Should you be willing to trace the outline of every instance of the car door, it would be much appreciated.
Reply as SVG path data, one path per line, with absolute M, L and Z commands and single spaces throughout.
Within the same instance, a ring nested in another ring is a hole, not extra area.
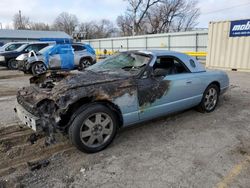
M 84 57 L 84 56 L 86 53 L 86 48 L 84 46 L 80 45 L 72 45 L 72 46 L 74 50 L 74 62 L 75 66 L 78 66 L 82 57 Z
M 74 69 L 74 58 L 73 49 L 70 44 L 66 44 L 64 45 L 58 45 L 54 48 L 53 49 L 49 54 L 49 65 L 50 69 L 59 69 L 70 70 Z
M 51 49 L 48 53 L 48 65 L 49 69 L 60 69 L 61 67 L 61 60 L 59 52 L 60 45 L 57 45 Z
M 139 110 L 139 114 L 140 120 L 145 120 L 161 116 L 167 114 L 190 108 L 190 107 L 194 106 L 194 98 L 198 93 L 197 88 L 201 87 L 201 80 L 196 78 L 195 78 L 194 74 L 190 72 L 180 60 L 175 57 L 161 57 L 157 59 L 156 66 L 153 67 L 153 74 L 147 78 L 142 79 L 138 81 L 138 92 Z M 165 71 L 164 68 L 168 69 L 170 67 L 164 65 L 170 62 L 164 62 L 158 63 L 164 58 L 170 61 L 175 70 L 176 71 Z M 156 73 L 159 68 L 155 68 L 158 66 L 162 69 L 162 73 L 158 74 Z M 177 64 L 178 66 L 178 72 L 177 69 Z
M 74 67 L 74 53 L 73 49 L 71 45 L 64 45 L 60 48 L 59 49 L 59 53 L 61 61 L 61 69 L 64 69 L 69 70 L 74 69 L 75 65 Z

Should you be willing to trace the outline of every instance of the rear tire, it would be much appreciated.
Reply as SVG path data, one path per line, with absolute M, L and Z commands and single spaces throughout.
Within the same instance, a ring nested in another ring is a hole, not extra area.
M 17 70 L 18 66 L 17 68 L 17 63 L 18 63 L 15 59 L 11 59 L 9 60 L 7 65 L 8 69 L 13 70 Z
M 117 117 L 114 112 L 113 112 L 108 108 L 103 105 L 99 104 L 93 104 L 89 105 L 85 108 L 79 110 L 75 113 L 77 114 L 69 128 L 69 139 L 71 140 L 72 144 L 76 146 L 80 150 L 87 153 L 94 153 L 102 150 L 108 146 L 113 140 L 115 136 L 117 131 L 118 123 Z
M 208 113 L 214 111 L 218 103 L 219 99 L 219 88 L 218 86 L 214 84 L 210 84 L 206 89 L 203 95 L 203 96 L 202 100 L 197 109 L 199 111 L 203 113 L 207 112 Z
M 31 68 L 31 71 L 34 76 L 39 75 L 45 73 L 46 73 L 47 69 L 45 65 L 43 65 L 45 64 L 41 62 L 37 62 L 33 64 Z
M 92 65 L 92 63 L 91 59 L 87 58 L 82 58 L 79 63 L 79 70 L 83 70 L 88 67 Z

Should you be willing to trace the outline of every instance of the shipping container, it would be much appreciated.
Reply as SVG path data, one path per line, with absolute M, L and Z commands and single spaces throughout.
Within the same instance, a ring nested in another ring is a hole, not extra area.
M 250 20 L 237 20 L 233 21 L 209 22 L 208 43 L 208 50 L 206 62 L 206 66 L 210 68 L 214 68 L 231 70 L 246 71 L 250 71 Z

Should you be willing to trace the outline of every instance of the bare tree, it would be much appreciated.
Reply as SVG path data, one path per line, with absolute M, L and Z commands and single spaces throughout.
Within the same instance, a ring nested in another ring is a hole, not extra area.
M 16 13 L 13 18 L 13 23 L 14 29 L 20 29 L 18 30 L 25 29 L 29 29 L 30 25 L 29 17 L 24 16 L 20 13 L 22 12 L 20 10 L 19 13 Z
M 197 1 L 192 1 L 188 3 L 186 3 L 186 4 L 183 8 L 182 14 L 181 14 L 174 20 L 172 26 L 173 24 L 172 30 L 175 31 L 179 32 L 180 31 L 187 31 L 193 29 L 197 24 L 197 20 L 200 14 L 200 10 L 197 8 L 196 7 Z
M 197 2 L 198 1 L 192 0 L 165 0 L 158 4 L 149 11 L 147 13 L 147 17 L 149 24 L 150 25 L 146 28 L 148 29 L 147 33 L 160 33 L 172 31 L 185 31 L 192 28 L 196 25 L 196 21 L 199 15 L 199 10 L 200 9 L 196 8 Z
M 158 0 L 160 1 L 154 0 L 127 0 L 129 3 L 128 9 L 125 15 L 119 16 L 117 19 L 117 24 L 121 31 L 122 35 L 131 35 L 131 30 L 133 34 L 150 34 L 167 32 L 172 31 L 185 31 L 193 28 L 197 24 L 196 21 L 199 15 L 199 8 L 197 8 L 197 0 Z
M 60 14 L 59 14 L 57 18 L 55 19 L 54 24 L 53 26 L 55 30 L 58 30 L 63 31 L 69 34 L 70 35 L 72 35 L 73 32 L 76 28 L 78 24 L 78 20 L 76 16 L 72 14 L 66 13 L 68 12 L 64 12 Z
M 112 35 L 115 31 L 115 29 L 113 23 L 111 21 L 104 19 L 99 22 L 100 23 L 95 24 L 95 28 L 96 30 L 95 35 L 99 37 L 100 38 L 102 38 L 111 37 Z
M 129 36 L 133 34 L 133 25 L 132 27 L 133 19 L 128 15 L 124 15 L 126 16 L 120 15 L 122 16 L 118 16 L 116 21 L 118 26 L 119 27 L 121 31 L 121 35 L 124 36 Z
M 133 24 L 132 22 L 133 31 L 132 29 L 133 35 L 135 35 L 142 34 L 143 32 L 142 28 L 142 24 L 146 15 L 146 14 L 150 8 L 161 1 L 162 0 L 125 0 L 129 2 L 129 6 L 127 10 L 127 14 L 133 19 Z
M 113 36 L 113 34 L 117 32 L 111 21 L 104 19 L 98 22 L 89 22 L 81 23 L 79 27 L 79 31 L 84 33 L 86 39 L 100 38 L 104 38 Z
M 30 23 L 30 29 L 33 30 L 42 30 L 47 31 L 45 30 L 50 30 L 50 26 L 47 24 L 41 22 L 37 22 L 37 24 L 35 21 L 34 23 Z
M 84 34 L 84 39 L 92 39 L 96 37 L 93 35 L 95 31 L 95 27 L 93 23 L 94 22 L 84 22 L 80 24 L 79 27 L 79 32 L 85 33 Z

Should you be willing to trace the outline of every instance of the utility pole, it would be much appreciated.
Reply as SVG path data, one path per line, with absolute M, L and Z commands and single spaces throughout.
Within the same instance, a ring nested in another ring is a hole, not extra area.
M 136 1 L 131 2 L 133 3 L 132 8 L 133 6 L 133 18 L 134 16 L 133 20 L 132 31 L 132 35 L 135 36 L 136 32 L 135 34 L 135 29 L 136 25 L 135 27 L 136 23 L 136 10 L 137 12 L 136 7 Z
M 19 10 L 19 22 L 20 26 L 19 24 L 19 29 L 23 29 L 22 18 L 21 14 L 21 10 Z
M 135 36 L 135 32 L 136 18 L 136 12 L 134 8 L 134 18 L 132 28 L 132 35 Z

